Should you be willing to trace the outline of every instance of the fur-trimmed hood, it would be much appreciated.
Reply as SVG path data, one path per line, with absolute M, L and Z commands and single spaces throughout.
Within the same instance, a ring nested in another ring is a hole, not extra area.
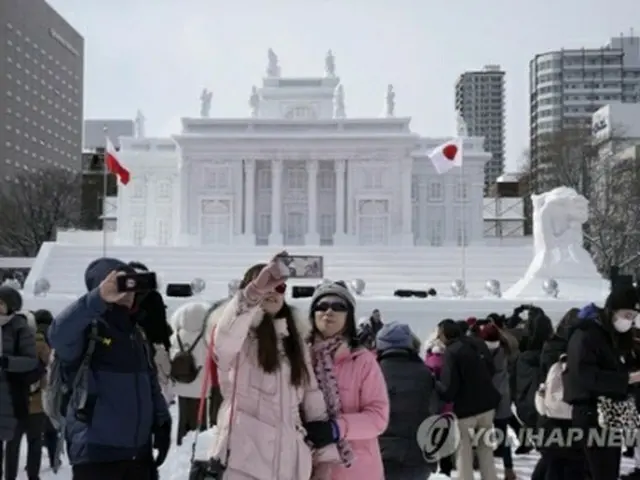
M 28 310 L 24 310 L 22 311 L 16 312 L 16 313 L 25 317 L 27 321 L 27 323 L 30 329 L 35 333 L 37 330 L 37 325 L 35 316 L 33 312 Z
M 207 317 L 207 338 L 210 338 L 211 332 L 225 313 L 228 308 L 237 308 L 238 297 L 239 293 L 238 294 L 217 306 Z M 306 342 L 310 335 L 312 330 L 311 325 L 311 321 L 305 317 L 299 309 L 293 306 L 288 305 L 292 313 L 299 336 L 302 342 Z M 262 310 L 257 310 L 258 313 L 255 316 L 252 321 L 252 327 L 254 328 L 258 326 L 262 320 L 263 316 Z

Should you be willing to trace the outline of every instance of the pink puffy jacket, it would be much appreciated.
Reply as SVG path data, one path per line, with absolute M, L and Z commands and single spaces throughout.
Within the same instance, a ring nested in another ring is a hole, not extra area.
M 212 450 L 212 456 L 224 462 L 228 444 L 229 454 L 224 480 L 298 480 L 311 478 L 313 463 L 336 462 L 339 458 L 336 446 L 332 445 L 318 452 L 314 456 L 305 441 L 300 414 L 301 409 L 307 420 L 327 420 L 327 415 L 323 395 L 319 390 L 310 363 L 309 353 L 306 349 L 306 360 L 311 382 L 303 387 L 295 387 L 290 384 L 290 365 L 284 360 L 279 370 L 272 374 L 265 373 L 257 362 L 257 339 L 253 331 L 262 319 L 263 313 L 259 307 L 250 308 L 243 300 L 242 294 L 238 293 L 234 298 L 214 311 L 207 320 L 208 332 L 215 327 L 214 348 L 219 374 L 220 387 L 224 400 L 219 411 L 217 422 L 219 433 Z M 280 342 L 288 333 L 285 319 L 278 319 L 273 322 Z M 236 403 L 230 436 L 229 418 L 234 376 L 236 380 Z M 308 322 L 303 319 L 297 319 L 297 326 L 301 339 L 307 329 Z M 239 365 L 236 373 L 236 357 Z
M 334 357 L 334 372 L 337 378 L 342 409 L 342 414 L 337 421 L 341 436 L 350 443 L 355 458 L 351 468 L 346 468 L 341 464 L 332 466 L 331 480 L 382 480 L 384 476 L 382 461 L 377 437 L 386 429 L 389 417 L 389 402 L 385 380 L 374 354 L 366 349 L 351 350 L 346 344 L 339 348 Z
M 443 350 L 437 347 L 432 347 L 427 350 L 425 358 L 425 363 L 430 370 L 437 379 L 439 378 L 443 365 L 444 357 L 443 359 L 444 354 Z M 449 413 L 453 411 L 453 404 L 449 403 L 445 404 L 441 413 Z

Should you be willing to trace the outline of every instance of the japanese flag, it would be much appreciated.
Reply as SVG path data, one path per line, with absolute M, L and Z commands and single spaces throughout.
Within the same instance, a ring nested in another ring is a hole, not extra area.
M 440 145 L 433 150 L 429 155 L 434 167 L 439 174 L 443 174 L 455 167 L 462 167 L 463 156 L 462 151 L 462 139 L 458 137 L 449 142 Z

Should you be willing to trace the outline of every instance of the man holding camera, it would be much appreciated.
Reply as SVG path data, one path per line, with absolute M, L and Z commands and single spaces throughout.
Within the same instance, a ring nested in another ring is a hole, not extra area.
M 64 414 L 66 419 L 65 438 L 74 480 L 120 480 L 153 478 L 157 468 L 166 458 L 170 444 L 171 420 L 167 404 L 161 393 L 146 338 L 135 321 L 136 296 L 140 293 L 131 288 L 123 288 L 123 283 L 130 285 L 129 277 L 135 276 L 135 270 L 123 262 L 110 258 L 102 258 L 92 262 L 84 274 L 88 292 L 72 304 L 55 318 L 49 329 L 49 341 L 63 367 L 65 384 L 72 388 Z M 78 382 L 76 374 L 90 353 L 90 362 L 84 382 Z M 90 336 L 95 339 L 93 352 L 87 352 Z M 119 277 L 128 277 L 126 282 L 119 282 Z M 153 448 L 159 451 L 153 459 Z M 87 389 L 79 395 L 77 389 Z

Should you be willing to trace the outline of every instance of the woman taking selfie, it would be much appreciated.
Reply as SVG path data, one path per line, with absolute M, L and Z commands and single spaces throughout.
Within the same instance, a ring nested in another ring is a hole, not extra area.
M 385 380 L 374 353 L 358 344 L 355 317 L 355 300 L 343 282 L 318 287 L 311 301 L 310 315 L 312 324 L 312 354 L 314 371 L 327 406 L 330 422 L 310 422 L 305 425 L 309 440 L 317 447 L 336 441 L 341 462 L 331 467 L 331 480 L 374 479 L 384 479 L 383 466 L 377 438 L 386 429 L 389 415 L 389 402 Z
M 328 443 L 312 456 L 302 419 L 320 425 L 327 422 L 326 406 L 311 369 L 309 354 L 303 336 L 308 330 L 305 320 L 298 321 L 293 309 L 284 302 L 286 270 L 276 256 L 270 263 L 254 265 L 245 274 L 237 294 L 214 311 L 207 320 L 209 333 L 214 328 L 214 350 L 223 400 L 217 419 L 219 434 L 214 444 L 212 456 L 226 466 L 223 480 L 295 480 L 311 478 L 313 462 L 317 464 L 324 459 L 339 460 L 335 445 Z

